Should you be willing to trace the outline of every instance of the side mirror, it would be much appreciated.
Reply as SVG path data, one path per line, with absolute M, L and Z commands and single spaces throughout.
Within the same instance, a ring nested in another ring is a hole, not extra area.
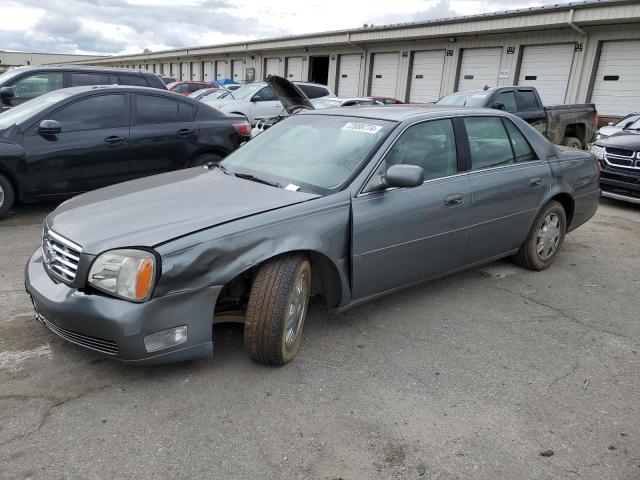
M 251 100 L 253 102 L 259 102 L 263 100 L 262 96 L 258 94 L 257 94 L 253 96 Z
M 499 110 L 504 110 L 505 106 L 504 104 L 500 103 L 494 103 L 493 107 L 491 108 Z
M 422 185 L 424 181 L 424 172 L 423 168 L 415 165 L 401 164 L 390 166 L 382 178 L 382 186 L 389 188 L 395 187 L 398 188 L 410 188 Z
M 14 91 L 12 87 L 8 87 L 4 86 L 6 87 L 0 87 L 0 96 L 4 99 L 9 99 L 14 97 Z
M 44 120 L 39 123 L 38 132 L 42 135 L 55 135 L 60 133 L 62 128 L 59 122 L 52 120 Z

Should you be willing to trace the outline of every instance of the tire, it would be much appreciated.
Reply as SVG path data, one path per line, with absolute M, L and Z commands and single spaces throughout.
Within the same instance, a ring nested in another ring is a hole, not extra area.
M 268 365 L 281 366 L 291 361 L 299 351 L 302 340 L 302 333 L 308 305 L 311 282 L 311 267 L 307 258 L 300 254 L 288 254 L 268 261 L 260 267 L 253 282 L 247 308 L 244 332 L 244 341 L 247 354 L 254 361 Z
M 212 153 L 207 153 L 199 156 L 192 162 L 191 167 L 201 166 L 209 164 L 217 164 L 224 158 L 220 155 Z
M 15 192 L 12 184 L 5 175 L 0 174 L 0 218 L 4 217 L 10 210 L 12 208 L 15 201 Z
M 583 147 L 582 143 L 578 138 L 572 137 L 565 137 L 563 140 L 563 145 L 572 148 L 581 150 Z
M 521 267 L 536 271 L 540 271 L 546 269 L 553 263 L 559 252 L 563 243 L 566 231 L 566 214 L 562 205 L 556 201 L 551 201 L 537 216 L 525 241 L 518 252 L 512 257 L 514 262 Z M 541 241 L 537 241 L 540 237 Z

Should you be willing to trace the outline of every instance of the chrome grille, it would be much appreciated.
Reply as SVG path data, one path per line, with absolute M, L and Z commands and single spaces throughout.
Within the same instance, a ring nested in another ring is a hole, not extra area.
M 114 355 L 118 353 L 118 346 L 115 341 L 103 339 L 82 334 L 65 329 L 47 320 L 42 316 L 36 312 L 39 321 L 51 331 L 57 335 L 73 343 L 99 352 Z
M 82 250 L 80 246 L 69 240 L 68 240 L 45 227 L 43 231 L 43 239 L 42 246 L 45 265 L 48 271 L 58 278 L 65 282 L 71 282 L 75 279 Z
M 617 167 L 630 168 L 628 169 L 640 170 L 640 152 L 636 152 L 628 150 L 606 147 L 604 151 L 604 158 L 607 164 Z

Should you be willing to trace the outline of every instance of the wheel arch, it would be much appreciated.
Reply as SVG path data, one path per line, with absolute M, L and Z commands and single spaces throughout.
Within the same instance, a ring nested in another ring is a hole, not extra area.
M 22 199 L 18 181 L 15 175 L 5 168 L 0 165 L 0 172 L 9 182 L 13 188 L 16 201 Z

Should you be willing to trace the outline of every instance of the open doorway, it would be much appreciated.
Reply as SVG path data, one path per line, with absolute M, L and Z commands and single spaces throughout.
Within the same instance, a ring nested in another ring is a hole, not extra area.
M 327 85 L 328 83 L 329 61 L 329 56 L 319 56 L 315 57 L 310 57 L 310 81 L 316 83 Z

